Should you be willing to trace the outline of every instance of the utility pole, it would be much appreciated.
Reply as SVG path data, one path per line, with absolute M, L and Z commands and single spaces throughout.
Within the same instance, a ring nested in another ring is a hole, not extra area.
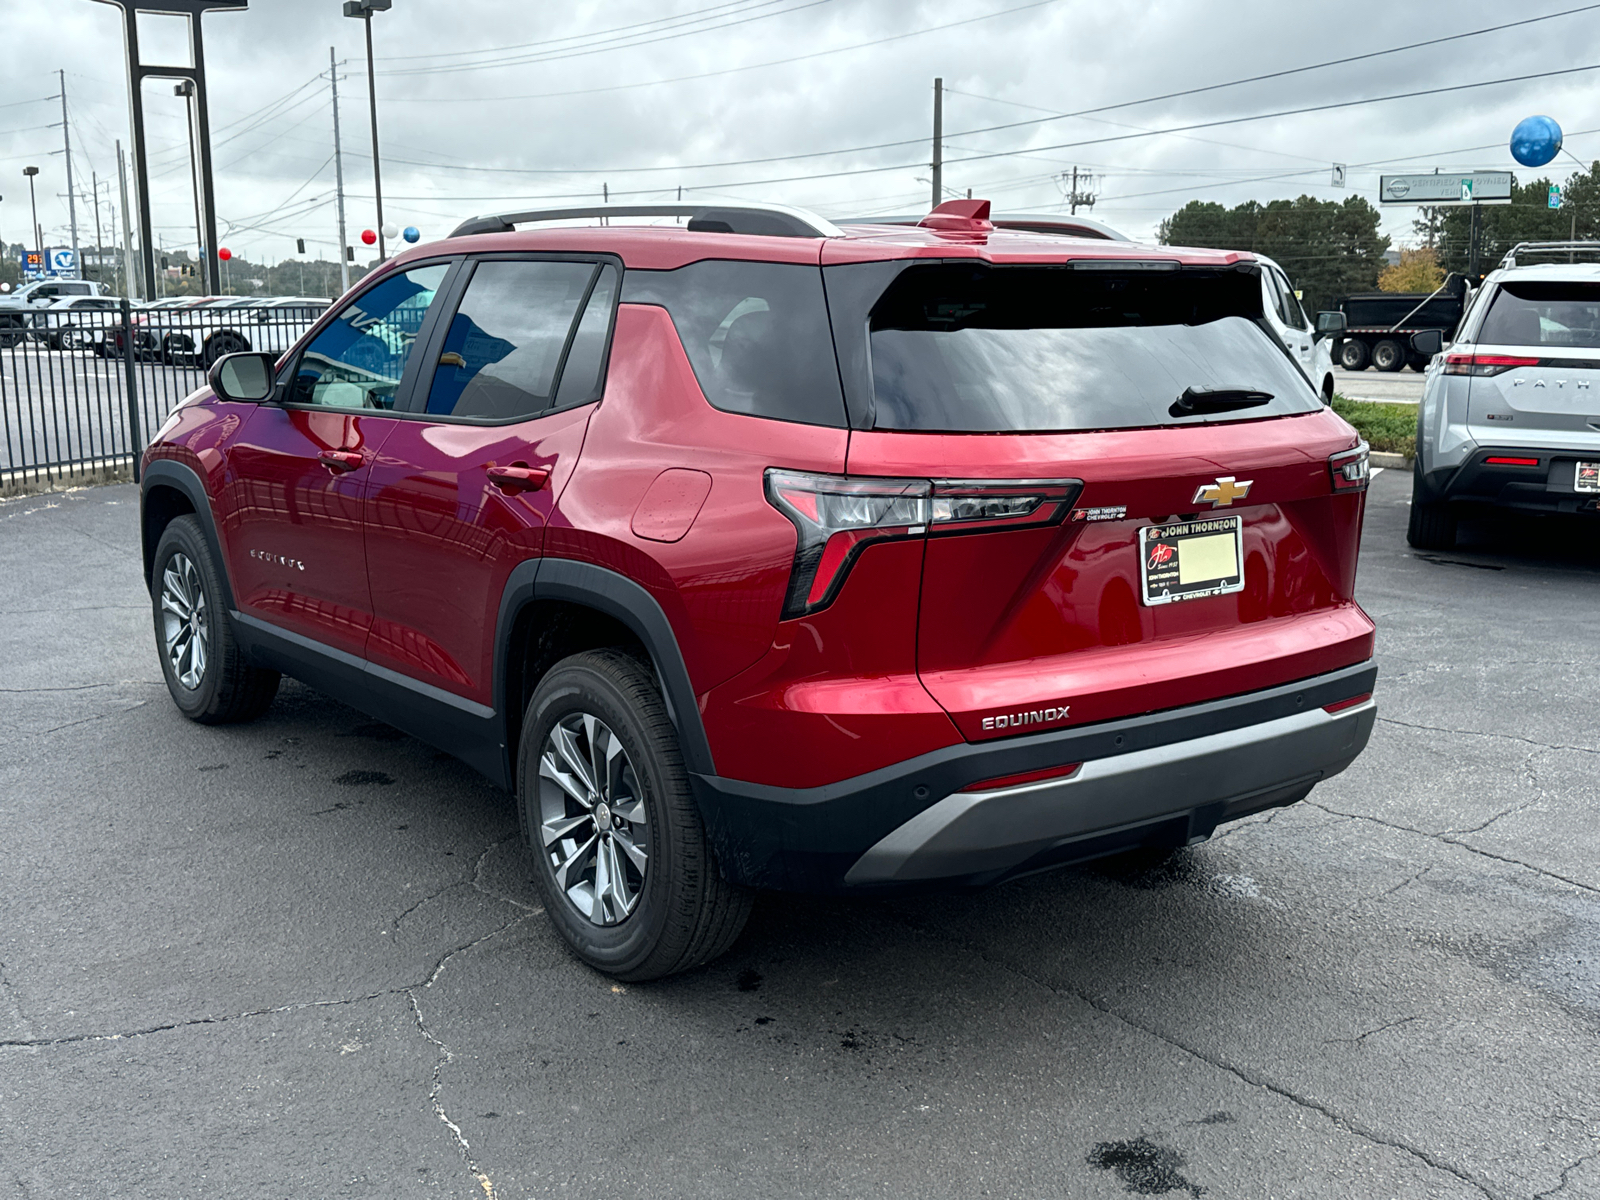
M 932 208 L 936 208 L 943 202 L 942 166 L 942 77 L 936 77 L 934 81 L 933 132 L 931 172 Z
M 1069 205 L 1069 215 L 1075 215 L 1077 200 L 1077 191 L 1078 169 L 1075 164 L 1072 169 L 1071 178 L 1071 191 Z
M 349 290 L 350 284 L 348 260 L 344 184 L 343 180 L 337 85 L 337 65 L 334 48 L 330 46 L 330 78 L 332 90 L 333 123 L 335 152 L 338 240 L 337 256 L 340 266 L 341 294 Z
M 123 263 L 123 289 L 122 294 L 131 300 L 136 299 L 134 263 L 134 253 L 131 226 L 126 168 L 122 145 L 119 138 L 116 144 L 119 177 L 122 223 Z
M 74 260 L 80 277 L 82 277 L 82 268 L 79 256 L 79 243 L 76 216 L 68 117 L 67 97 L 63 70 L 58 70 L 61 90 L 60 95 L 62 106 L 62 123 L 71 237 Z
M 99 278 L 97 282 L 103 282 L 104 268 L 104 253 L 101 232 L 97 173 L 92 170 L 91 175 L 93 194 L 96 246 L 96 267 Z
M 1469 247 L 1469 264 L 1468 277 L 1476 281 L 1478 275 L 1480 232 L 1480 205 L 1475 203 L 1470 206 Z
M 1094 191 L 1095 177 L 1086 171 L 1081 174 L 1078 167 L 1074 164 L 1070 176 L 1070 188 L 1066 197 L 1069 207 L 1070 213 L 1075 215 L 1077 207 L 1093 208 L 1096 198 Z M 1058 179 L 1065 181 L 1069 178 L 1065 173 Z M 1080 178 L 1083 188 L 1080 192 Z
M 369 100 L 371 120 L 372 151 L 377 221 L 379 262 L 386 260 L 384 222 L 375 85 L 375 72 L 372 36 L 372 14 L 377 11 L 388 11 L 392 6 L 392 0 L 344 0 L 343 15 L 364 20 L 369 82 Z

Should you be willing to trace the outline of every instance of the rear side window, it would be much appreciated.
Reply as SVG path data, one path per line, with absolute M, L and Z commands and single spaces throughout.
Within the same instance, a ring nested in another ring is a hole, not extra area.
M 1565 282 L 1511 282 L 1501 284 L 1489 307 L 1478 342 L 1492 345 L 1600 348 L 1600 284 Z
M 1314 411 L 1321 403 L 1298 368 L 1263 326 L 1261 280 L 1254 273 L 1194 270 L 1126 272 L 1047 267 L 998 268 L 932 264 L 905 269 L 872 308 L 869 325 L 874 426 L 881 429 L 981 432 L 1095 430 L 1248 419 Z M 1187 391 L 1239 390 L 1271 393 L 1271 402 L 1226 413 L 1172 415 L 1173 404 Z
M 425 409 L 433 415 L 498 419 L 532 416 L 551 406 L 560 363 L 580 308 L 586 299 L 597 270 L 594 262 L 493 260 L 479 263 L 445 337 Z
M 668 271 L 628 270 L 623 283 L 623 303 L 662 305 L 670 314 L 701 387 L 711 405 L 724 411 L 812 425 L 845 426 L 845 412 L 819 267 L 796 264 L 712 260 Z

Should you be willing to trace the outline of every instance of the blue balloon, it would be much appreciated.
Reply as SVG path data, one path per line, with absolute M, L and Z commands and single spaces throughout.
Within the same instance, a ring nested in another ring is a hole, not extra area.
M 1548 116 L 1531 116 L 1518 123 L 1511 136 L 1510 150 L 1517 162 L 1526 167 L 1542 167 L 1555 159 L 1562 147 L 1562 132 L 1557 122 Z
M 417 243 L 420 239 L 420 231 L 414 226 L 407 226 L 403 231 L 402 236 L 407 243 Z M 1558 134 L 1558 143 L 1559 141 L 1559 132 Z

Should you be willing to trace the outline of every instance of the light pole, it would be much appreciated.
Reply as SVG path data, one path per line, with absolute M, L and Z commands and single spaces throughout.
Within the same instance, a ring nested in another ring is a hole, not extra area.
M 345 0 L 342 13 L 347 17 L 364 19 L 369 81 L 369 100 L 371 115 L 372 150 L 377 220 L 378 245 L 381 262 L 386 258 L 385 240 L 383 230 L 384 223 L 379 152 L 378 123 L 377 117 L 371 19 L 373 12 L 388 11 L 392 6 L 392 0 Z
M 186 123 L 188 127 L 190 152 L 191 178 L 194 194 L 197 238 L 199 245 L 198 262 L 205 262 L 207 255 L 207 248 L 205 242 L 204 226 L 200 209 L 200 188 L 196 175 L 196 154 L 194 108 L 195 87 L 193 81 L 187 79 L 174 86 L 174 95 L 186 99 Z
M 35 236 L 35 252 L 40 255 L 40 264 L 41 270 L 45 267 L 42 244 L 42 236 L 38 222 L 34 179 L 39 173 L 39 169 L 35 166 L 25 166 L 23 172 L 29 183 L 34 236 Z

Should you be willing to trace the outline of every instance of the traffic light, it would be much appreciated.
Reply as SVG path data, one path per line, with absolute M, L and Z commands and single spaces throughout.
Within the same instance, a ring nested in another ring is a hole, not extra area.
M 349 262 L 355 262 L 355 256 L 353 246 L 346 246 L 346 260 Z
M 170 269 L 170 264 L 169 259 L 166 255 L 161 258 L 161 265 L 163 270 L 167 270 Z
M 306 248 L 304 238 L 299 238 L 297 241 L 297 253 L 303 256 L 306 252 Z

